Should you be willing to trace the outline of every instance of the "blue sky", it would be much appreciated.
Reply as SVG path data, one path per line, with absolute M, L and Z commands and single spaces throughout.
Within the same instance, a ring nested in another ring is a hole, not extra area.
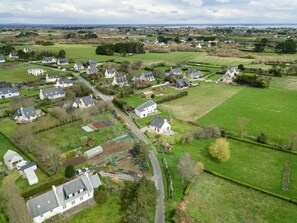
M 23 23 L 46 24 L 131 24 L 162 24 L 167 23 L 174 24 L 189 23 L 187 24 L 213 23 L 297 23 L 297 0 L 197 0 L 99 0 L 33 0 L 0 0 L 0 23 Z

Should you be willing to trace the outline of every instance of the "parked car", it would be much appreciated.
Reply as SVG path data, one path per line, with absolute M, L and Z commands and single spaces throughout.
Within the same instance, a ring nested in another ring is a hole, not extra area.
M 77 175 L 82 175 L 83 173 L 84 172 L 80 169 L 77 169 L 76 172 Z
M 84 167 L 82 170 L 85 172 L 90 172 L 90 169 L 88 167 Z

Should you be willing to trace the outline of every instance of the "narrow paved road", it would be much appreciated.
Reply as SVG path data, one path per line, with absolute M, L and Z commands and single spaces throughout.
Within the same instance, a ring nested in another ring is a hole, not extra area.
M 155 183 L 157 189 L 159 193 L 156 210 L 155 217 L 155 223 L 165 223 L 165 205 L 164 201 L 165 199 L 164 192 L 164 188 L 162 174 L 160 166 L 156 156 L 153 150 L 152 149 L 149 153 L 149 157 L 152 164 L 153 169 L 154 173 L 153 179 Z M 125 121 L 131 130 L 135 133 L 138 138 L 146 144 L 150 144 L 148 142 L 139 129 L 131 119 L 131 118 L 124 113 L 111 103 L 113 96 L 108 96 L 101 93 L 93 86 L 87 81 L 83 78 L 77 73 L 73 73 L 78 79 L 81 83 L 82 82 L 91 89 L 94 93 L 95 94 L 101 98 L 111 106 Z

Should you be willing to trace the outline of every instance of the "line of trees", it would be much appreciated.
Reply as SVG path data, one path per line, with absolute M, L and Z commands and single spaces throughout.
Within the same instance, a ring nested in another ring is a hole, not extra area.
M 105 44 L 101 45 L 96 48 L 96 54 L 101 55 L 112 55 L 115 53 L 126 54 L 128 53 L 141 54 L 145 53 L 144 46 L 144 44 L 137 42 L 130 42 L 128 43 L 123 43 L 109 44 Z
M 268 86 L 268 80 L 264 80 L 264 79 L 259 77 L 255 75 L 254 76 L 248 75 L 244 75 L 244 74 L 242 75 L 238 75 L 234 80 L 234 82 L 240 85 L 252 87 L 261 88 L 267 88 Z

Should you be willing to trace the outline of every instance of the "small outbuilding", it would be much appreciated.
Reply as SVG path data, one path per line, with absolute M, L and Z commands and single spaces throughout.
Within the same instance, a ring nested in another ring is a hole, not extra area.
M 84 156 L 85 156 L 89 159 L 98 155 L 103 152 L 103 148 L 101 146 L 98 146 L 96 147 L 86 151 L 85 153 L 84 151 Z

